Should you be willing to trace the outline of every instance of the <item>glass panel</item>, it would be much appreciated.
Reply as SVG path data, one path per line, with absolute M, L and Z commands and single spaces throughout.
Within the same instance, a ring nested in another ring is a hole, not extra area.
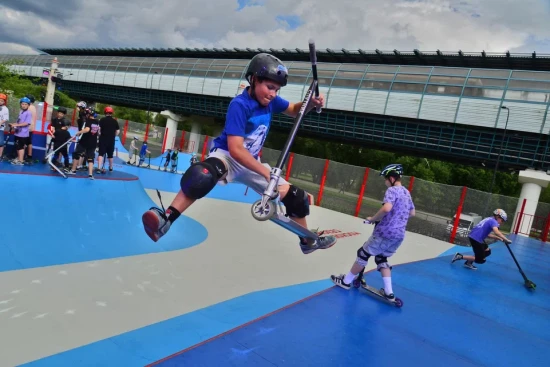
M 468 87 L 464 88 L 464 96 L 467 97 L 475 97 L 496 98 L 502 98 L 503 92 L 503 90 L 495 89 L 489 89 L 479 88 Z
M 550 81 L 550 73 L 548 72 L 523 71 L 514 71 L 512 75 L 512 78 L 521 79 L 529 79 L 542 80 L 546 80 Z
M 462 90 L 462 87 L 455 86 L 439 85 L 428 85 L 426 90 L 426 94 L 433 94 L 454 95 L 460 95 Z
M 395 74 L 377 73 L 372 72 L 370 68 L 369 69 L 366 75 L 365 74 L 365 79 L 376 80 L 386 80 L 390 81 L 394 79 Z
M 302 84 L 306 82 L 307 78 L 307 77 L 311 72 L 311 64 L 309 68 L 297 68 L 295 67 L 297 63 L 294 63 L 292 67 L 289 71 L 288 83 Z
M 533 102 L 538 102 L 547 103 L 550 97 L 550 93 L 531 92 L 523 91 L 507 90 L 505 98 L 507 100 L 517 100 Z
M 507 82 L 507 80 L 501 79 L 493 79 L 475 78 L 469 77 L 468 80 L 467 84 L 469 85 L 478 86 L 490 86 L 505 87 Z
M 408 92 L 421 93 L 423 92 L 424 88 L 424 84 L 405 83 L 401 83 L 395 82 L 392 87 L 392 91 Z
M 497 70 L 493 69 L 489 70 L 485 69 L 472 69 L 470 76 L 473 77 L 485 77 L 508 78 L 510 74 L 510 70 Z
M 222 78 L 222 77 L 227 67 L 227 65 L 212 65 L 207 73 L 207 75 L 205 76 L 212 78 Z
M 432 70 L 432 75 L 452 75 L 463 76 L 467 76 L 469 69 L 459 68 L 452 68 L 438 67 L 434 67 L 433 72 Z
M 370 89 L 385 90 L 389 90 L 391 83 L 392 82 L 387 82 L 371 80 L 364 80 L 361 84 L 361 89 Z
M 431 72 L 432 68 L 433 67 L 429 67 L 409 66 L 404 66 L 402 65 L 399 70 L 399 73 L 415 73 L 428 74 Z
M 323 70 L 337 70 L 340 65 L 336 63 L 317 63 L 317 67 L 318 71 Z
M 398 66 L 394 65 L 372 65 L 372 63 L 369 67 L 368 72 L 378 72 L 389 73 L 393 73 L 397 72 L 398 68 Z
M 525 81 L 511 80 L 509 84 L 509 88 L 512 89 L 521 89 L 526 90 L 535 89 L 539 90 L 550 91 L 550 81 L 546 82 L 532 81 Z
M 361 73 L 361 75 L 363 74 L 367 66 L 366 64 L 341 64 L 339 70 L 348 71 L 355 71 Z
M 426 83 L 428 79 L 428 75 L 414 74 L 397 74 L 395 81 L 411 82 L 415 82 Z
M 443 76 L 436 76 L 432 75 L 429 80 L 430 84 L 449 84 L 460 85 L 460 86 L 464 85 L 465 78 L 463 77 Z

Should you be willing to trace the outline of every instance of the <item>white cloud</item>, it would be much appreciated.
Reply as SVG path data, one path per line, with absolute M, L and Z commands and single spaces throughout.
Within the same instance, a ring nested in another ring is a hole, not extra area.
M 131 3 L 120 0 L 86 2 L 81 0 L 65 1 L 62 18 L 36 9 L 27 1 L 19 2 L 7 0 L 6 5 L 0 6 L 0 42 L 7 42 L 29 47 L 157 47 L 221 47 L 306 48 L 309 37 L 315 38 L 318 48 L 351 49 L 411 50 L 416 48 L 426 51 L 434 50 L 476 52 L 498 52 L 513 51 L 550 53 L 549 3 L 545 0 L 504 1 L 500 0 L 345 0 L 282 0 L 248 1 L 250 5 L 238 11 L 238 0 L 164 0 L 161 5 L 147 0 L 136 0 Z M 284 23 L 276 20 L 279 15 L 300 17 L 302 25 L 292 30 Z M 12 47 L 0 47 L 0 53 L 7 53 Z

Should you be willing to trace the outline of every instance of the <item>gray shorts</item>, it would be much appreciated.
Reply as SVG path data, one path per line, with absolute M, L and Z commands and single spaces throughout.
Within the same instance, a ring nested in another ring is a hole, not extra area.
M 389 239 L 380 237 L 378 236 L 372 235 L 363 245 L 363 250 L 369 254 L 375 256 L 380 255 L 386 257 L 390 257 L 395 253 L 402 243 L 404 239 Z
M 229 153 L 229 152 L 218 148 L 214 151 L 209 153 L 208 157 L 214 157 L 220 159 L 226 166 L 228 172 L 224 181 L 219 181 L 220 184 L 236 182 L 243 184 L 261 195 L 269 184 L 263 176 L 256 173 L 243 166 L 232 158 Z M 279 186 L 289 184 L 285 179 L 281 177 L 278 182 Z M 267 168 L 271 169 L 268 163 L 261 163 Z M 260 161 L 259 157 L 257 161 Z

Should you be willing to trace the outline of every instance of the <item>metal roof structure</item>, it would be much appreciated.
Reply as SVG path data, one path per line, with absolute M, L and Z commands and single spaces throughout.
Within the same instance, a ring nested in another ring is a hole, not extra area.
M 317 49 L 318 62 L 337 63 L 354 63 L 404 65 L 419 65 L 453 67 L 480 68 L 546 71 L 550 71 L 550 54 L 522 53 L 512 54 L 508 52 L 504 53 L 472 52 L 425 51 L 420 51 L 416 49 L 412 51 L 382 51 L 377 49 L 373 51 L 338 49 Z M 296 49 L 231 48 L 213 49 L 201 48 L 78 48 L 44 48 L 38 50 L 49 55 L 98 56 L 125 56 L 142 57 L 195 58 L 238 59 L 249 59 L 258 53 L 265 52 L 270 53 L 284 61 L 309 61 L 309 49 Z

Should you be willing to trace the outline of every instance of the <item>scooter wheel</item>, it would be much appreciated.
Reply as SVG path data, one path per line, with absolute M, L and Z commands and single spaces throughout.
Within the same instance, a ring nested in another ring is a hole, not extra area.
M 404 303 L 403 302 L 400 298 L 396 298 L 394 304 L 395 302 L 395 306 L 399 308 L 401 308 L 402 307 Z
M 354 279 L 353 282 L 353 287 L 355 288 L 359 288 L 361 284 L 361 280 L 357 278 L 358 279 Z
M 261 198 L 260 199 L 253 204 L 251 208 L 251 213 L 254 218 L 259 221 L 266 221 L 272 218 L 276 211 L 276 207 L 274 202 L 268 201 L 263 207 Z
M 534 289 L 536 288 L 536 284 L 531 281 L 526 281 L 525 284 L 526 287 L 530 289 Z

